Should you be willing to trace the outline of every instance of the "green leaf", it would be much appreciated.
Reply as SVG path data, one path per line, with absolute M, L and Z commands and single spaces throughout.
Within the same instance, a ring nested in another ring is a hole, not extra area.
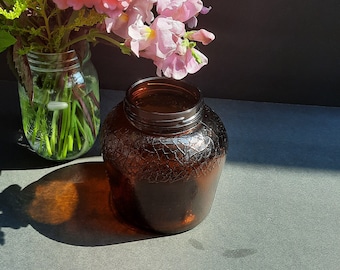
M 5 31 L 1 30 L 0 31 L 0 52 L 1 52 L 5 50 L 9 47 L 15 44 L 16 42 L 16 38 L 14 37 L 9 33 Z
M 7 19 L 13 20 L 19 18 L 22 13 L 24 12 L 27 7 L 27 5 L 26 1 L 22 0 L 17 0 L 19 1 L 15 1 L 14 5 L 12 8 L 12 10 L 8 11 L 0 6 L 0 14 L 4 16 Z

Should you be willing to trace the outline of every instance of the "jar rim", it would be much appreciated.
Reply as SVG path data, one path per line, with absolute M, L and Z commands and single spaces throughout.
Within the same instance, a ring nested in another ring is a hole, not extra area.
M 203 99 L 201 91 L 196 87 L 186 82 L 163 77 L 150 77 L 138 81 L 131 86 L 127 91 L 124 101 L 124 108 L 126 116 L 135 127 L 142 130 L 147 130 L 153 133 L 165 134 L 169 133 L 171 134 L 180 133 L 193 127 L 200 121 L 202 117 Z M 147 105 L 143 104 L 146 99 Z
M 72 49 L 65 52 L 51 53 L 31 51 L 27 54 L 27 59 L 31 70 L 39 72 L 60 72 L 67 71 L 79 68 L 80 64 L 76 51 Z

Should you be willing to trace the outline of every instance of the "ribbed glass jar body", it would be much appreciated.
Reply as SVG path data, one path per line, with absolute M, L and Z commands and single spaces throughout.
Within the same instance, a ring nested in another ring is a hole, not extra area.
M 127 91 L 124 101 L 117 105 L 108 115 L 103 125 L 102 151 L 111 186 L 111 193 L 113 208 L 119 217 L 131 224 L 145 229 L 167 234 L 179 233 L 191 229 L 201 222 L 209 212 L 212 204 L 220 175 L 225 162 L 227 150 L 227 136 L 224 126 L 220 119 L 204 102 L 198 89 L 179 81 L 161 78 L 151 78 L 138 82 Z
M 69 160 L 74 159 L 84 154 L 92 147 L 98 134 L 100 123 L 99 88 L 98 75 L 91 61 L 91 57 L 90 50 L 87 48 L 85 56 L 81 63 L 77 56 L 76 51 L 72 50 L 64 53 L 44 53 L 30 52 L 27 56 L 28 65 L 31 72 L 30 80 L 18 85 L 22 116 L 23 131 L 32 149 L 38 154 L 46 159 L 55 160 Z

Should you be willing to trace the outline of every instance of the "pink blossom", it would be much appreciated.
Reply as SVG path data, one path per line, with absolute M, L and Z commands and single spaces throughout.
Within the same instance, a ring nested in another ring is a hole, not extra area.
M 141 24 L 145 22 L 149 24 L 153 21 L 154 15 L 151 10 L 152 10 L 154 3 L 158 0 L 133 0 L 125 11 L 117 16 L 113 16 L 105 20 L 106 27 L 108 32 L 112 32 L 121 37 L 125 39 L 129 39 L 129 27 L 135 28 Z
M 210 9 L 203 6 L 202 0 L 53 0 L 60 9 L 72 8 L 78 10 L 84 7 L 91 8 L 95 8 L 97 12 L 104 14 L 108 16 L 105 20 L 106 31 L 111 32 L 123 39 L 125 43 L 136 56 L 151 59 L 157 67 L 157 75 L 181 79 L 188 75 L 199 71 L 202 67 L 208 63 L 208 58 L 194 47 L 196 42 L 200 42 L 205 46 L 215 39 L 215 35 L 204 29 L 197 30 L 186 32 L 185 26 L 194 27 L 198 24 L 196 16 L 200 13 L 208 13 Z M 154 16 L 154 5 L 158 14 L 156 18 Z
M 93 2 L 99 2 L 96 0 L 88 0 L 90 1 L 84 0 L 53 0 L 53 1 L 57 6 L 60 9 L 66 9 L 70 7 L 71 7 L 75 10 L 79 10 L 80 9 L 84 6 L 90 7 L 94 6 L 95 3 Z
M 150 46 L 151 43 L 155 36 L 155 31 L 145 24 L 140 20 L 134 24 L 129 27 L 128 32 L 130 38 L 126 40 L 126 45 L 128 45 L 135 54 L 135 55 L 139 57 L 139 51 L 145 50 L 146 48 Z
M 63 10 L 69 7 L 68 2 L 67 0 L 53 0 L 53 1 L 57 6 L 58 8 Z
M 197 50 L 193 48 L 186 48 L 185 53 L 181 54 L 175 52 L 163 60 L 159 58 L 154 60 L 154 63 L 157 67 L 157 75 L 160 76 L 164 75 L 164 76 L 173 78 L 178 80 L 182 79 L 189 74 L 192 74 L 198 71 L 205 65 L 208 63 L 207 57 Z
M 196 14 L 196 15 L 192 17 L 188 20 L 186 21 L 186 25 L 190 28 L 195 28 L 197 26 L 198 22 L 197 15 L 199 14 Z M 200 12 L 200 14 L 204 14 L 204 15 L 208 13 L 209 13 L 212 8 L 210 5 L 210 7 L 206 7 L 204 5 Z
M 207 7 L 204 6 L 200 12 L 200 13 L 205 15 L 209 13 L 212 8 L 211 6 Z
M 167 18 L 162 16 L 158 16 L 151 25 L 150 27 L 154 32 L 154 36 L 150 44 L 141 54 L 143 57 L 152 59 L 159 58 L 165 58 L 173 53 L 177 48 L 182 41 L 181 37 L 183 37 L 185 33 L 185 25 L 181 22 L 174 20 L 171 18 Z
M 182 22 L 184 22 L 188 20 L 193 17 L 201 11 L 203 7 L 203 2 L 200 0 L 158 0 L 157 3 L 157 10 L 158 14 L 168 17 L 172 17 L 174 20 L 178 20 Z
M 94 5 L 96 10 L 100 13 L 106 14 L 110 17 L 112 18 L 112 17 L 116 18 L 117 17 L 125 10 L 129 7 L 130 3 L 133 0 L 100 0 L 99 2 Z
M 128 35 L 125 33 L 127 32 L 126 27 L 128 20 L 128 16 L 123 12 L 119 13 L 121 14 L 117 14 L 117 16 L 113 16 L 106 18 L 105 17 L 105 22 L 106 30 L 108 33 L 112 32 L 123 38 Z M 123 29 L 125 30 L 121 30 L 119 34 L 119 29 Z
M 148 46 L 145 46 L 145 49 L 140 51 L 140 56 L 151 59 L 157 67 L 157 75 L 161 76 L 163 72 L 164 76 L 180 79 L 184 78 L 188 73 L 191 74 L 197 72 L 200 68 L 208 63 L 207 57 L 194 48 L 193 49 L 194 44 L 185 38 L 185 27 L 184 23 L 174 20 L 171 18 L 162 16 L 158 16 L 149 28 L 153 30 L 153 34 L 148 40 Z M 197 39 L 200 39 L 202 34 L 197 34 Z
M 129 16 L 136 17 L 140 17 L 142 21 L 148 23 L 146 24 L 151 24 L 151 23 L 154 19 L 154 15 L 152 11 L 152 9 L 157 0 L 133 0 L 133 1 L 130 6 L 126 11 Z
M 96 10 L 100 13 L 106 14 L 112 17 L 113 16 L 118 16 L 123 10 L 127 9 L 129 5 L 132 0 L 53 0 L 53 1 L 57 6 L 57 7 L 61 9 L 65 9 L 70 7 L 74 9 L 75 10 L 80 10 L 83 6 L 90 8 L 95 7 Z
M 204 45 L 207 45 L 215 39 L 215 35 L 212 33 L 204 29 L 201 29 L 197 31 L 192 31 L 187 33 L 186 37 L 190 40 L 192 40 L 200 42 Z
M 195 28 L 197 26 L 198 22 L 198 20 L 196 16 L 191 17 L 190 19 L 186 21 L 186 25 L 190 28 Z

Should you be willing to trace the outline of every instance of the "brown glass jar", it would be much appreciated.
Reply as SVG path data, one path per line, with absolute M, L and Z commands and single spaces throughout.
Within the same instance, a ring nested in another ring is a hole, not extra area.
M 102 149 L 104 161 L 109 176 L 113 208 L 119 216 L 128 223 L 141 228 L 167 234 L 179 233 L 191 229 L 201 222 L 207 215 L 211 208 L 219 178 L 225 162 L 227 149 L 227 136 L 224 126 L 220 119 L 203 101 L 201 93 L 197 88 L 183 82 L 165 78 L 147 78 L 136 83 L 127 91 L 124 101 L 118 104 L 108 115 L 103 125 Z

